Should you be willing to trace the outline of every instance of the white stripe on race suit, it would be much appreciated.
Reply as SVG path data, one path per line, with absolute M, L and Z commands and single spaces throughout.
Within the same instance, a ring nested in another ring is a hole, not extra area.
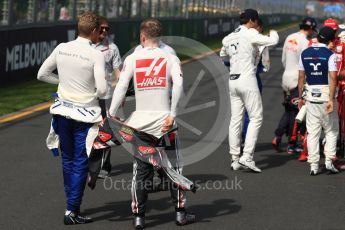
M 137 168 L 137 162 L 134 161 L 133 166 L 133 171 L 134 175 L 133 173 L 132 186 L 132 211 L 133 213 L 137 213 L 139 212 L 138 208 L 138 204 L 136 190 L 136 184 Z

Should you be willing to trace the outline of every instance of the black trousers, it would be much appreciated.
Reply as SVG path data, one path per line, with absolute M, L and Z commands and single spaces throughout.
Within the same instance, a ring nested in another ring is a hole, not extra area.
M 88 186 L 92 188 L 93 189 L 95 188 L 97 179 L 101 169 L 105 170 L 110 173 L 112 168 L 111 161 L 110 156 L 111 158 L 111 147 L 107 147 L 109 148 L 101 149 L 96 149 L 92 148 L 89 159 L 89 173 L 90 177 L 89 179 Z M 106 100 L 102 99 L 99 99 L 99 104 L 101 108 L 101 114 L 103 119 L 107 117 L 106 110 Z M 107 118 L 105 121 L 105 125 L 109 127 L 109 123 Z
M 148 193 L 155 191 L 156 183 L 153 181 L 155 169 L 150 163 L 134 158 L 133 165 L 133 169 L 132 190 L 131 188 L 132 196 L 132 213 L 135 215 L 144 216 L 146 211 L 146 205 L 148 197 Z M 181 159 L 180 158 L 178 136 L 173 132 L 174 138 L 171 138 L 171 145 L 167 146 L 164 151 L 168 156 L 170 161 L 175 169 L 180 173 L 182 173 Z M 173 204 L 174 204 L 176 209 L 180 209 L 184 208 L 185 202 L 185 194 L 180 188 L 169 181 L 168 184 Z M 163 180 L 162 182 L 164 185 L 167 179 L 159 172 L 159 178 Z
M 281 118 L 278 125 L 277 129 L 275 131 L 275 135 L 278 137 L 282 137 L 285 133 L 287 136 L 291 136 L 295 120 L 296 117 L 299 111 L 298 108 L 298 89 L 297 87 L 287 92 L 284 92 L 284 100 L 283 104 L 285 109 L 284 113 Z

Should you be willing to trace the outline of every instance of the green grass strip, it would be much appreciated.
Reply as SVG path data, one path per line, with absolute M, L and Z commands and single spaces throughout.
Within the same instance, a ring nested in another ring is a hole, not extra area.
M 0 116 L 18 111 L 25 108 L 41 103 L 46 102 L 52 99 L 51 94 L 57 90 L 57 85 L 54 85 L 46 83 L 34 79 L 29 81 L 9 86 L 1 87 L 0 94 Z M 208 47 L 213 50 L 221 47 L 221 38 L 213 38 L 203 43 Z M 287 24 L 271 27 L 275 29 L 280 29 L 294 24 L 298 25 L 295 23 L 291 23 Z M 181 60 L 184 60 L 191 57 L 189 57 L 182 55 Z M 196 53 L 194 49 L 195 55 L 202 54 L 200 53 Z M 178 49 L 176 53 L 179 53 Z
M 56 92 L 57 88 L 57 85 L 54 85 L 38 81 L 38 80 L 34 79 L 26 82 L 22 82 L 15 85 L 8 86 L 6 87 L 2 87 L 0 91 L 0 116 L 3 115 L 18 111 L 25 108 L 41 103 L 49 101 L 52 97 L 51 98 L 51 93 Z

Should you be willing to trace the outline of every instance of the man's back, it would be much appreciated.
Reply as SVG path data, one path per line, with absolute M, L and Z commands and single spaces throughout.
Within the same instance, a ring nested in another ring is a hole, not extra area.
M 308 47 L 309 42 L 305 35 L 300 32 L 296 32 L 296 33 L 291 34 L 286 38 L 283 49 L 282 60 L 283 65 L 285 68 L 285 70 L 283 74 L 282 82 L 282 86 L 285 91 L 287 91 L 293 89 L 297 87 L 298 73 L 298 68 L 299 58 L 302 51 Z
M 319 43 L 321 44 L 314 44 L 313 46 L 306 49 L 302 52 L 299 65 L 299 70 L 304 70 L 306 78 L 306 82 L 305 86 L 306 90 L 306 98 L 308 101 L 319 102 L 328 102 L 330 94 L 329 81 L 329 72 L 337 72 L 336 56 L 325 44 Z
M 240 26 L 233 32 L 229 35 L 223 39 L 223 46 L 227 46 L 227 52 L 230 57 L 230 75 L 242 74 L 241 79 L 243 76 L 254 76 L 254 55 L 257 50 L 254 51 L 255 47 L 251 43 L 251 42 L 245 39 L 249 31 L 249 29 L 244 26 Z
M 306 79 L 306 83 L 309 85 L 328 85 L 328 72 L 331 71 L 335 71 L 333 70 L 329 70 L 329 60 L 332 55 L 334 55 L 334 53 L 329 49 L 325 46 L 318 45 L 314 45 L 314 46 L 308 48 L 303 51 L 301 55 L 301 59 L 303 66 L 305 70 Z M 336 66 L 335 63 L 334 66 Z
M 274 45 L 278 43 L 279 38 L 276 32 L 272 32 L 270 37 L 261 35 L 258 31 L 252 28 L 248 29 L 246 26 L 241 26 L 232 33 L 223 39 L 222 44 L 230 58 L 230 78 L 234 77 L 241 79 L 240 82 L 245 81 L 248 83 L 248 78 L 252 78 L 255 79 L 255 69 L 256 71 L 255 59 L 257 56 L 258 50 L 258 46 L 263 45 Z M 250 81 L 253 85 L 251 86 L 257 87 L 256 82 L 254 81 Z
M 163 136 L 162 128 L 166 119 L 170 116 L 175 117 L 177 106 L 183 87 L 182 73 L 179 59 L 175 56 L 164 51 L 157 47 L 147 47 L 128 56 L 124 63 L 119 82 L 115 90 L 112 103 L 109 110 L 110 115 L 114 115 L 119 107 L 127 89 L 129 83 L 132 78 L 134 83 L 136 104 L 136 109 L 131 115 L 127 121 L 128 125 L 158 137 Z M 169 91 L 172 87 L 172 94 L 171 101 Z
M 98 124 L 102 121 L 101 112 L 96 96 L 104 96 L 106 90 L 104 58 L 100 51 L 97 51 L 91 47 L 91 42 L 96 42 L 99 36 L 99 16 L 91 12 L 86 12 L 78 17 L 78 32 L 79 36 L 76 40 L 66 43 L 60 43 L 43 63 L 38 72 L 37 78 L 42 81 L 53 84 L 58 84 L 58 97 L 50 107 L 50 112 L 53 116 L 49 135 L 46 142 L 48 148 L 52 150 L 55 156 L 58 155 L 59 149 L 62 151 L 61 157 L 63 173 L 63 181 L 66 198 L 66 209 L 63 220 L 65 225 L 84 224 L 92 222 L 92 218 L 80 216 L 80 208 L 88 175 L 88 156 L 91 152 L 93 142 L 98 132 Z M 58 69 L 58 75 L 53 72 Z
M 160 49 L 164 50 L 164 51 L 173 55 L 177 56 L 175 50 L 173 48 L 161 41 L 160 40 L 159 47 Z M 138 45 L 134 50 L 134 52 L 136 52 L 142 50 L 144 47 L 142 45 Z
M 94 68 L 96 62 L 104 62 L 104 58 L 101 52 L 92 48 L 89 40 L 79 37 L 75 40 L 67 43 L 63 43 L 58 46 L 56 52 L 56 62 L 59 75 L 59 82 L 58 93 L 60 98 L 73 102 L 82 103 L 93 103 L 97 97 L 95 86 L 95 78 L 101 73 L 104 75 L 104 68 L 101 72 Z M 100 76 L 99 78 L 104 77 L 106 76 Z M 100 66 L 104 66 L 104 64 Z
M 133 68 L 134 83 L 136 99 L 136 111 L 154 111 L 169 112 L 170 110 L 169 90 L 171 87 L 172 75 L 174 71 L 180 71 L 180 60 L 175 56 L 167 53 L 159 48 L 145 48 L 138 51 L 129 56 L 125 68 Z

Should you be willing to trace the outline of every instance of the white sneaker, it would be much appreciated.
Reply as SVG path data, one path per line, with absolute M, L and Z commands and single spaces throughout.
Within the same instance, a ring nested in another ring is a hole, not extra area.
M 239 165 L 240 164 L 245 167 L 247 167 L 253 171 L 256 172 L 260 173 L 261 171 L 261 169 L 260 169 L 256 166 L 254 161 L 249 159 L 244 159 L 246 158 L 241 157 L 239 161 Z
M 314 163 L 310 164 L 310 175 L 313 175 L 311 176 L 316 175 L 319 173 L 319 165 L 317 163 Z
M 326 169 L 328 170 L 332 173 L 334 173 L 334 174 L 339 172 L 339 170 L 335 168 L 332 161 L 330 160 L 326 160 L 325 163 Z
M 244 166 L 240 164 L 238 160 L 234 160 L 236 161 L 232 161 L 231 165 L 231 169 L 235 171 L 246 168 Z

